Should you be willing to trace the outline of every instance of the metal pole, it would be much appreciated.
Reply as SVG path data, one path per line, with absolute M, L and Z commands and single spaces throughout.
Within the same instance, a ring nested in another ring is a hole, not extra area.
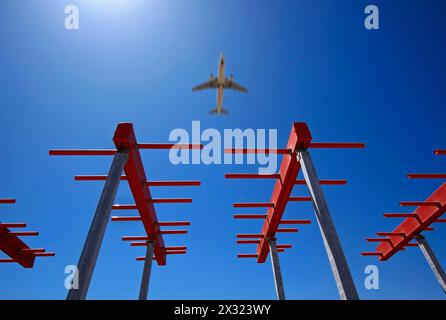
M 439 283 L 445 293 L 446 293 L 446 275 L 443 269 L 431 248 L 424 236 L 418 234 L 415 238 L 419 246 L 419 247 L 428 263 Z
M 128 155 L 128 150 L 117 152 L 114 156 L 112 164 L 99 201 L 97 206 L 96 211 L 87 236 L 77 267 L 79 283 L 79 287 L 70 289 L 67 296 L 67 300 L 84 300 L 86 297 L 98 255 L 109 219 L 111 211 L 124 167 L 127 161 Z
M 276 293 L 279 301 L 280 300 L 286 300 L 285 295 L 284 288 L 281 271 L 276 245 L 276 239 L 268 239 L 268 242 L 270 250 L 270 254 L 275 283 Z
M 332 219 L 321 187 L 310 155 L 308 151 L 298 151 L 298 155 L 304 177 L 312 199 L 314 209 L 329 260 L 336 283 L 340 296 L 341 300 L 358 300 L 359 297 L 344 254 L 341 244 Z
M 139 295 L 139 300 L 147 300 L 149 283 L 150 282 L 150 278 L 152 266 L 153 257 L 154 249 L 154 243 L 151 241 L 147 241 L 147 248 L 144 266 Z

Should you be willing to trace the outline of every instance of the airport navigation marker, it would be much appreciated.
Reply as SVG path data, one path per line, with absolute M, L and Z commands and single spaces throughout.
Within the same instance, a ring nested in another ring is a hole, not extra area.
M 66 300 L 81 300 L 86 299 L 95 264 L 97 260 L 101 245 L 110 216 L 111 210 L 138 210 L 139 216 L 112 217 L 112 221 L 141 221 L 146 234 L 142 236 L 124 236 L 122 240 L 143 240 L 145 246 L 149 240 L 150 245 L 146 254 L 152 251 L 151 257 L 147 263 L 155 259 L 160 266 L 166 265 L 166 256 L 170 254 L 186 254 L 186 248 L 177 251 L 165 246 L 163 235 L 185 234 L 188 230 L 160 230 L 164 226 L 186 226 L 191 224 L 186 221 L 159 222 L 157 216 L 154 204 L 179 203 L 190 203 L 193 199 L 185 198 L 169 198 L 155 199 L 151 197 L 150 187 L 185 186 L 200 186 L 200 181 L 150 181 L 146 179 L 146 174 L 140 153 L 142 149 L 156 150 L 183 149 L 202 149 L 203 145 L 166 143 L 162 144 L 152 143 L 138 143 L 131 123 L 118 123 L 113 139 L 116 149 L 49 150 L 49 155 L 66 156 L 114 156 L 108 175 L 75 176 L 75 180 L 82 181 L 105 181 L 102 194 L 78 263 L 78 271 L 79 287 L 70 289 Z M 127 180 L 135 204 L 113 204 L 120 180 Z M 148 289 L 150 270 L 146 267 L 143 272 L 143 281 Z M 146 257 L 137 257 L 136 261 L 145 261 Z M 132 243 L 131 246 L 140 246 L 140 243 Z M 144 297 L 144 293 L 140 292 L 140 296 Z
M 278 173 L 263 174 L 247 173 L 229 173 L 224 175 L 226 179 L 271 179 L 275 180 L 273 191 L 269 202 L 233 203 L 234 208 L 264 208 L 267 213 L 235 214 L 234 219 L 258 219 L 263 220 L 263 225 L 260 233 L 238 234 L 237 244 L 255 244 L 257 248 L 256 253 L 248 253 L 238 254 L 238 258 L 255 258 L 258 263 L 265 263 L 268 253 L 272 254 L 273 270 L 279 299 L 284 296 L 282 279 L 280 272 L 275 272 L 279 269 L 278 258 L 273 253 L 282 252 L 292 245 L 276 245 L 277 251 L 271 249 L 270 239 L 275 239 L 277 233 L 288 232 L 298 232 L 297 228 L 282 228 L 283 224 L 309 224 L 310 220 L 288 220 L 282 219 L 286 207 L 289 202 L 312 202 L 320 228 L 332 270 L 338 289 L 340 298 L 355 300 L 359 298 L 333 222 L 330 215 L 327 204 L 320 185 L 346 185 L 346 180 L 318 180 L 308 149 L 315 148 L 365 148 L 364 143 L 339 143 L 335 142 L 323 143 L 313 142 L 307 123 L 297 122 L 293 124 L 286 148 L 282 149 L 225 149 L 225 153 L 240 154 L 275 154 L 284 156 Z M 291 196 L 294 185 L 307 185 L 311 196 Z M 304 175 L 304 180 L 296 179 L 301 169 Z

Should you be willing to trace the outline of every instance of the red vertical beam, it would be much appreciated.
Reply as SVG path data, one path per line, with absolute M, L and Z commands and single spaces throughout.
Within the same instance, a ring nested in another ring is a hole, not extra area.
M 298 149 L 304 149 L 308 148 L 312 138 L 309 130 L 306 124 L 298 122 L 294 123 L 289 137 L 286 149 L 288 149 L 292 152 L 284 154 L 279 172 L 280 178 L 276 181 L 270 202 L 275 204 L 273 208 L 269 208 L 267 212 L 268 216 L 263 225 L 262 232 L 266 237 L 260 239 L 260 242 L 257 249 L 257 257 L 259 263 L 264 263 L 267 257 L 269 250 L 269 245 L 267 239 L 271 239 L 275 238 L 275 234 L 279 225 L 298 174 L 300 169 L 300 164 L 297 160 L 296 154 Z
M 129 157 L 124 169 L 133 197 L 149 240 L 154 242 L 155 259 L 159 265 L 166 265 L 165 247 L 163 239 L 161 235 L 155 210 L 149 188 L 147 188 L 147 180 L 146 175 L 141 158 L 132 123 L 119 123 L 116 131 L 113 140 L 117 149 L 127 149 L 129 152 Z

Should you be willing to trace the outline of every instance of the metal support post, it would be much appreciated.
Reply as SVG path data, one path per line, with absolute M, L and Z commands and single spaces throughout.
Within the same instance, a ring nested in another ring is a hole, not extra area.
M 118 151 L 114 156 L 112 164 L 106 181 L 92 222 L 78 263 L 76 272 L 79 280 L 79 287 L 70 289 L 67 296 L 67 300 L 83 300 L 86 298 L 93 272 L 104 236 L 118 187 L 128 156 L 128 150 Z
M 446 275 L 443 269 L 431 248 L 427 241 L 425 237 L 421 235 L 417 235 L 415 238 L 417 242 L 420 249 L 433 272 L 440 285 L 446 294 Z
M 276 245 L 276 239 L 268 239 L 268 242 L 270 250 L 270 254 L 275 283 L 276 291 L 277 296 L 278 300 L 286 300 L 285 295 L 283 282 L 280 265 Z
M 356 288 L 347 263 L 340 241 L 333 222 L 321 187 L 310 155 L 307 150 L 298 151 L 298 157 L 306 183 L 312 199 L 314 209 L 326 250 L 339 293 L 342 300 L 358 300 L 359 298 Z
M 147 241 L 147 248 L 142 277 L 139 295 L 139 300 L 147 300 L 149 284 L 150 282 L 150 277 L 151 273 L 152 265 L 154 250 L 154 243 L 151 241 Z

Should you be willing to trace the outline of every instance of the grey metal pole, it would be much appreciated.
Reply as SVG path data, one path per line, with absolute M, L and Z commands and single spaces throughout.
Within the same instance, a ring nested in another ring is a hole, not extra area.
M 424 236 L 418 234 L 415 238 L 417 242 L 420 249 L 438 281 L 444 292 L 446 293 L 446 276 L 445 272 Z
M 286 300 L 285 295 L 284 288 L 279 259 L 276 246 L 276 239 L 268 239 L 268 242 L 270 250 L 270 255 L 274 276 L 276 292 L 279 301 L 280 300 Z
M 297 152 L 307 186 L 309 190 L 312 200 L 314 209 L 326 250 L 339 293 L 342 300 L 358 300 L 359 297 L 348 265 L 337 233 L 332 219 L 321 187 L 310 155 L 307 150 Z
M 147 300 L 149 284 L 150 282 L 150 278 L 152 266 L 153 257 L 154 249 L 154 243 L 151 241 L 147 241 L 147 248 L 143 272 L 140 289 L 139 296 L 139 300 Z
M 108 176 L 106 181 L 92 222 L 78 263 L 77 268 L 79 283 L 79 287 L 70 289 L 67 296 L 67 300 L 84 300 L 86 297 L 98 255 L 109 219 L 112 207 L 120 181 L 121 176 L 128 157 L 128 150 L 117 152 L 114 156 Z

